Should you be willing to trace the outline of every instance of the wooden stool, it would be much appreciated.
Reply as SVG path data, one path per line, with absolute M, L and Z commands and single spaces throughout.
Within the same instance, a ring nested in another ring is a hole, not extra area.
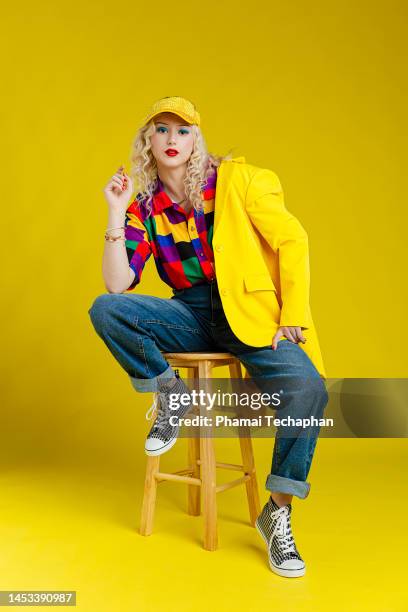
M 200 493 L 203 492 L 204 549 L 212 551 L 216 550 L 218 541 L 217 534 L 217 517 L 216 494 L 238 485 L 245 484 L 249 508 L 250 522 L 254 527 L 255 520 L 261 511 L 250 430 L 239 427 L 239 438 L 243 465 L 216 462 L 215 458 L 214 441 L 212 437 L 196 437 L 188 438 L 188 468 L 172 473 L 159 472 L 160 456 L 147 456 L 147 462 L 141 520 L 140 533 L 146 536 L 152 534 L 157 488 L 157 484 L 163 481 L 181 482 L 188 485 L 188 514 L 196 516 L 200 515 Z M 191 378 L 198 382 L 198 388 L 202 389 L 202 381 L 211 378 L 213 368 L 228 365 L 231 378 L 242 378 L 241 364 L 238 359 L 229 353 L 199 353 L 162 353 L 172 367 L 182 367 L 187 369 Z M 216 468 L 240 471 L 244 472 L 243 476 L 235 480 L 216 486 Z

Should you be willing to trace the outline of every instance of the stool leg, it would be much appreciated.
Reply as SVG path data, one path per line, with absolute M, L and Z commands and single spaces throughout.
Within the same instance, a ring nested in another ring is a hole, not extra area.
M 160 456 L 147 456 L 145 480 L 143 500 L 141 516 L 140 530 L 140 534 L 146 536 L 151 534 L 153 530 L 153 523 L 157 489 L 158 484 L 155 476 L 159 470 Z
M 250 479 L 245 483 L 250 516 L 250 521 L 252 526 L 255 526 L 255 521 L 261 512 L 259 494 L 253 450 L 252 440 L 250 434 L 250 429 L 246 427 L 239 427 L 239 437 L 244 473 L 249 475 Z M 237 360 L 236 363 L 230 365 L 229 368 L 231 378 L 242 378 L 242 372 L 240 363 Z
M 261 512 L 258 488 L 252 443 L 249 430 L 248 431 L 247 437 L 240 437 L 241 455 L 245 474 L 250 475 L 250 479 L 246 482 L 246 489 L 249 509 L 251 526 L 255 526 L 255 521 Z M 243 435 L 245 435 L 245 431 L 242 431 Z
M 200 448 L 203 502 L 204 536 L 204 549 L 211 551 L 216 550 L 218 545 L 217 526 L 216 484 L 216 465 L 214 447 L 214 441 L 212 437 L 200 437 Z M 211 376 L 211 369 L 210 362 L 206 361 L 199 362 L 199 377 L 200 381 L 208 381 Z M 201 411 L 203 415 L 208 414 L 205 406 L 201 406 Z M 207 429 L 207 434 L 211 433 Z
M 200 441 L 199 437 L 194 436 L 188 439 L 188 466 L 193 468 L 192 477 L 200 479 L 200 466 L 198 462 L 200 458 Z M 194 516 L 199 516 L 201 513 L 201 494 L 200 487 L 195 485 L 187 485 L 188 493 L 188 514 Z M 196 385 L 198 372 L 196 368 L 187 368 L 188 377 L 194 385 Z
M 197 462 L 200 458 L 200 438 L 193 437 L 188 440 L 188 465 L 193 468 L 192 477 L 200 479 L 200 466 Z M 201 504 L 200 487 L 195 485 L 188 485 L 188 514 L 194 516 L 199 516 L 201 513 Z

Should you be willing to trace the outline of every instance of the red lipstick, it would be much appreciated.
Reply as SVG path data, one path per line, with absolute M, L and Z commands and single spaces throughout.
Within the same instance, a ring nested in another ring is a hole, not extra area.
M 178 151 L 174 149 L 173 149 L 170 148 L 165 151 L 168 156 L 174 156 L 178 154 Z

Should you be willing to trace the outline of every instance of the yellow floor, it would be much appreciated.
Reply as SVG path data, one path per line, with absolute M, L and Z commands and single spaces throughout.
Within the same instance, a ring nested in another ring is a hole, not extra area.
M 341 440 L 319 439 L 310 477 L 312 488 L 308 500 L 294 502 L 293 529 L 299 549 L 307 564 L 307 576 L 295 579 L 280 578 L 269 570 L 265 546 L 259 535 L 248 523 L 245 489 L 240 487 L 218 494 L 219 548 L 217 552 L 207 552 L 201 547 L 202 519 L 185 514 L 186 490 L 182 484 L 160 483 L 154 535 L 145 538 L 138 534 L 144 464 L 144 453 L 135 449 L 133 461 L 121 466 L 110 453 L 95 453 L 86 460 L 73 456 L 41 466 L 15 463 L 1 473 L 1 522 L 0 589 L 5 590 L 77 590 L 77 610 L 103 612 L 213 610 L 296 610 L 387 611 L 408 610 L 406 572 L 407 565 L 406 516 L 408 446 L 406 440 Z M 270 460 L 271 440 L 259 439 L 254 442 L 262 503 L 268 498 L 263 484 Z M 218 460 L 237 461 L 236 440 L 217 440 Z M 165 468 L 181 469 L 185 441 L 181 439 L 167 456 Z M 219 472 L 221 481 L 230 479 L 230 473 Z

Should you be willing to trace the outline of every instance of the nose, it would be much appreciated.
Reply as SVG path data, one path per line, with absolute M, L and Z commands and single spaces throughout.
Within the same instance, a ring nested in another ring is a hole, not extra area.
M 173 128 L 170 128 L 169 132 L 168 133 L 168 142 L 169 144 L 177 142 L 176 141 L 176 137 L 174 132 L 173 129 L 176 130 L 177 130 L 177 127 Z

